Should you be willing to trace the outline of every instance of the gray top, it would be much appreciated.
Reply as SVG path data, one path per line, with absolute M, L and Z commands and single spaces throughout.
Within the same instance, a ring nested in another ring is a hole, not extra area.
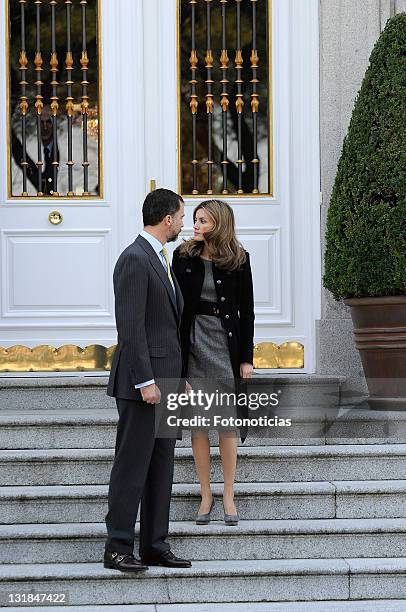
M 190 334 L 190 349 L 188 365 L 188 376 L 199 378 L 234 379 L 229 352 L 227 336 L 220 318 L 215 316 L 198 314 L 192 324 Z M 212 270 L 212 261 L 203 259 L 205 270 L 205 275 L 200 298 L 201 300 L 213 302 L 217 302 L 217 297 Z

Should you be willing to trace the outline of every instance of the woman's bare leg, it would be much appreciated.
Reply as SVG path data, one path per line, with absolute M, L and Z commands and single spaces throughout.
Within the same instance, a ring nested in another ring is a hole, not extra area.
M 208 434 L 207 432 L 197 431 L 192 431 L 192 446 L 196 470 L 200 485 L 201 497 L 202 497 L 200 506 L 197 514 L 207 514 L 210 510 L 212 499 L 212 495 L 210 483 L 210 446 Z
M 224 492 L 223 497 L 225 513 L 234 515 L 238 513 L 234 502 L 234 486 L 236 469 L 237 455 L 237 434 L 233 431 L 219 431 L 219 445 L 223 471 L 224 483 Z

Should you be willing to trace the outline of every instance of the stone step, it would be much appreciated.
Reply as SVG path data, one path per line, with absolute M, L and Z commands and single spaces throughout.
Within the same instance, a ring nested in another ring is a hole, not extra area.
M 91 408 L 100 409 L 115 407 L 115 400 L 106 395 L 109 373 L 105 375 L 65 375 L 33 376 L 29 374 L 23 377 L 5 375 L 0 378 L 0 409 L 11 410 L 43 410 L 66 409 L 87 409 Z M 254 377 L 249 381 L 250 389 L 261 392 L 268 388 L 272 391 L 276 387 L 282 391 L 284 405 L 295 406 L 330 405 L 338 405 L 341 386 L 346 377 L 312 374 L 284 374 L 277 371 L 269 373 L 254 373 Z
M 93 448 L 112 448 L 115 444 L 117 417 L 117 409 L 92 410 L 83 410 L 71 409 L 70 411 L 62 410 L 0 411 L 0 448 L 7 449 Z M 257 430 L 250 433 L 244 444 L 245 446 L 286 444 L 291 445 L 310 444 L 324 445 L 326 441 L 325 418 L 318 409 L 313 414 L 307 409 L 302 408 L 294 411 L 294 421 L 291 427 Z M 177 441 L 178 446 L 191 447 L 190 432 L 184 429 L 182 440 Z M 214 431 L 210 433 L 211 444 L 218 446 L 218 435 Z
M 241 445 L 239 452 L 236 480 L 240 482 L 267 482 L 339 480 L 387 480 L 402 479 L 406 474 L 406 444 L 393 445 L 351 445 L 246 447 Z M 113 449 L 91 449 L 11 450 L 0 450 L 0 482 L 5 486 L 30 485 L 108 484 L 114 455 Z M 196 482 L 193 456 L 191 448 L 176 448 L 174 483 L 191 483 Z M 212 448 L 212 482 L 223 482 L 219 448 Z
M 181 604 L 154 604 L 98 606 L 67 606 L 47 607 L 35 606 L 35 612 L 55 612 L 59 610 L 70 612 L 118 612 L 122 611 L 127 612 L 372 612 L 404 612 L 406 600 L 379 600 L 342 601 L 293 602 L 273 603 L 268 602 L 264 603 L 239 603 Z M 18 606 L 18 610 L 22 612 L 32 612 L 33 608 L 29 607 Z M 15 612 L 15 607 L 4 607 L 4 612 Z
M 337 601 L 289 602 L 278 603 L 262 602 L 247 602 L 196 604 L 143 604 L 137 605 L 125 604 L 108 606 L 67 606 L 49 607 L 35 606 L 35 612 L 55 612 L 59 610 L 70 612 L 119 612 L 123 609 L 123 612 L 372 612 L 404 612 L 406 605 L 406 599 L 386 600 L 375 600 Z M 22 612 L 32 612 L 33 608 L 19 606 L 18 610 Z M 15 607 L 4 607 L 3 612 L 15 612 Z
M 191 568 L 178 570 L 154 567 L 136 576 L 103 569 L 101 563 L 14 565 L 0 566 L 0 600 L 3 605 L 7 604 L 10 593 L 57 593 L 66 595 L 66 603 L 77 606 L 94 605 L 96 601 L 104 604 L 181 603 L 200 603 L 281 601 L 294 601 L 380 599 L 398 599 L 404 597 L 406 578 L 406 558 L 343 558 L 337 559 L 210 561 L 196 561 Z
M 0 487 L 0 512 L 3 524 L 30 523 L 103 522 L 107 509 L 107 485 L 67 485 L 66 486 Z M 316 482 L 314 483 L 261 483 L 257 484 L 243 483 L 235 485 L 235 493 L 241 516 L 245 520 L 287 518 L 335 518 L 335 488 L 331 483 Z M 172 489 L 171 520 L 193 520 L 199 499 L 199 486 L 195 484 L 175 484 Z M 221 498 L 212 517 L 216 519 L 222 518 Z M 215 496 L 222 495 L 222 485 L 214 484 L 212 489 Z
M 235 489 L 236 501 L 241 518 L 246 520 L 269 519 L 366 518 L 406 518 L 406 480 L 393 480 L 391 481 L 357 481 L 257 483 L 237 483 Z M 30 523 L 103 522 L 107 508 L 107 485 L 66 485 L 64 486 L 40 486 L 0 487 L 0 512 L 3 524 Z M 199 486 L 195 484 L 174 484 L 172 493 L 171 519 L 176 521 L 193 520 L 199 499 Z M 212 488 L 215 497 L 222 497 L 222 485 L 215 483 Z M 221 498 L 213 514 L 214 519 L 222 519 Z
M 222 521 L 212 521 L 208 526 L 199 526 L 190 521 L 171 522 L 169 540 L 173 549 L 179 556 L 202 560 L 241 559 L 279 559 L 334 558 L 338 556 L 387 557 L 402 557 L 406 549 L 406 519 L 319 519 L 315 520 L 243 520 L 234 528 L 226 527 Z M 106 534 L 105 523 L 72 523 L 66 524 L 0 525 L 0 564 L 26 564 L 41 563 L 45 559 L 50 563 L 98 562 L 102 559 Z M 137 522 L 136 539 L 139 530 Z M 136 541 L 135 552 L 139 548 Z
M 13 377 L 2 376 L 0 380 L 0 410 L 12 411 L 41 410 L 70 410 L 73 406 L 76 410 L 101 409 L 110 409 L 116 406 L 115 399 L 106 395 L 108 376 L 56 376 L 51 374 L 47 376 L 36 376 L 28 375 L 24 377 Z
M 7 410 L 0 400 L 0 449 L 101 448 L 99 449 L 113 448 L 115 444 L 117 413 L 116 409 L 97 410 L 90 408 L 79 409 L 73 401 L 69 409 L 27 410 Z M 259 437 L 258 432 L 250 434 L 243 446 L 304 445 L 355 444 L 377 444 L 406 443 L 406 411 L 391 412 L 366 410 L 362 408 L 353 408 L 340 411 L 332 424 L 323 423 L 320 427 L 320 417 L 312 416 L 306 408 L 298 411 L 292 428 L 267 429 L 268 437 Z M 177 446 L 190 447 L 190 432 L 184 432 L 182 441 L 178 441 Z M 210 436 L 212 445 L 217 445 L 217 435 L 214 431 Z
M 117 409 L 98 410 L 92 409 L 85 409 L 81 410 L 73 409 L 69 411 L 57 410 L 16 411 L 0 410 L 0 449 L 43 449 L 66 448 L 114 448 L 115 435 L 117 420 Z

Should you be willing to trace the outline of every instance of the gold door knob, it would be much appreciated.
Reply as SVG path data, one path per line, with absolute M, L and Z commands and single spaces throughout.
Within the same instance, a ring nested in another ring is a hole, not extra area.
M 150 192 L 155 191 L 156 189 L 156 181 L 155 179 L 151 179 L 150 182 Z
M 49 222 L 54 225 L 58 225 L 58 224 L 62 223 L 63 219 L 63 215 L 58 211 L 53 211 L 49 214 L 48 218 Z

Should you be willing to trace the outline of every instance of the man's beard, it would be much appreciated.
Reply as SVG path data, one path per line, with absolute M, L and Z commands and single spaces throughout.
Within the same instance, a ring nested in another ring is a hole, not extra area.
M 181 231 L 180 229 L 178 232 L 168 237 L 167 242 L 172 242 L 176 241 Z

